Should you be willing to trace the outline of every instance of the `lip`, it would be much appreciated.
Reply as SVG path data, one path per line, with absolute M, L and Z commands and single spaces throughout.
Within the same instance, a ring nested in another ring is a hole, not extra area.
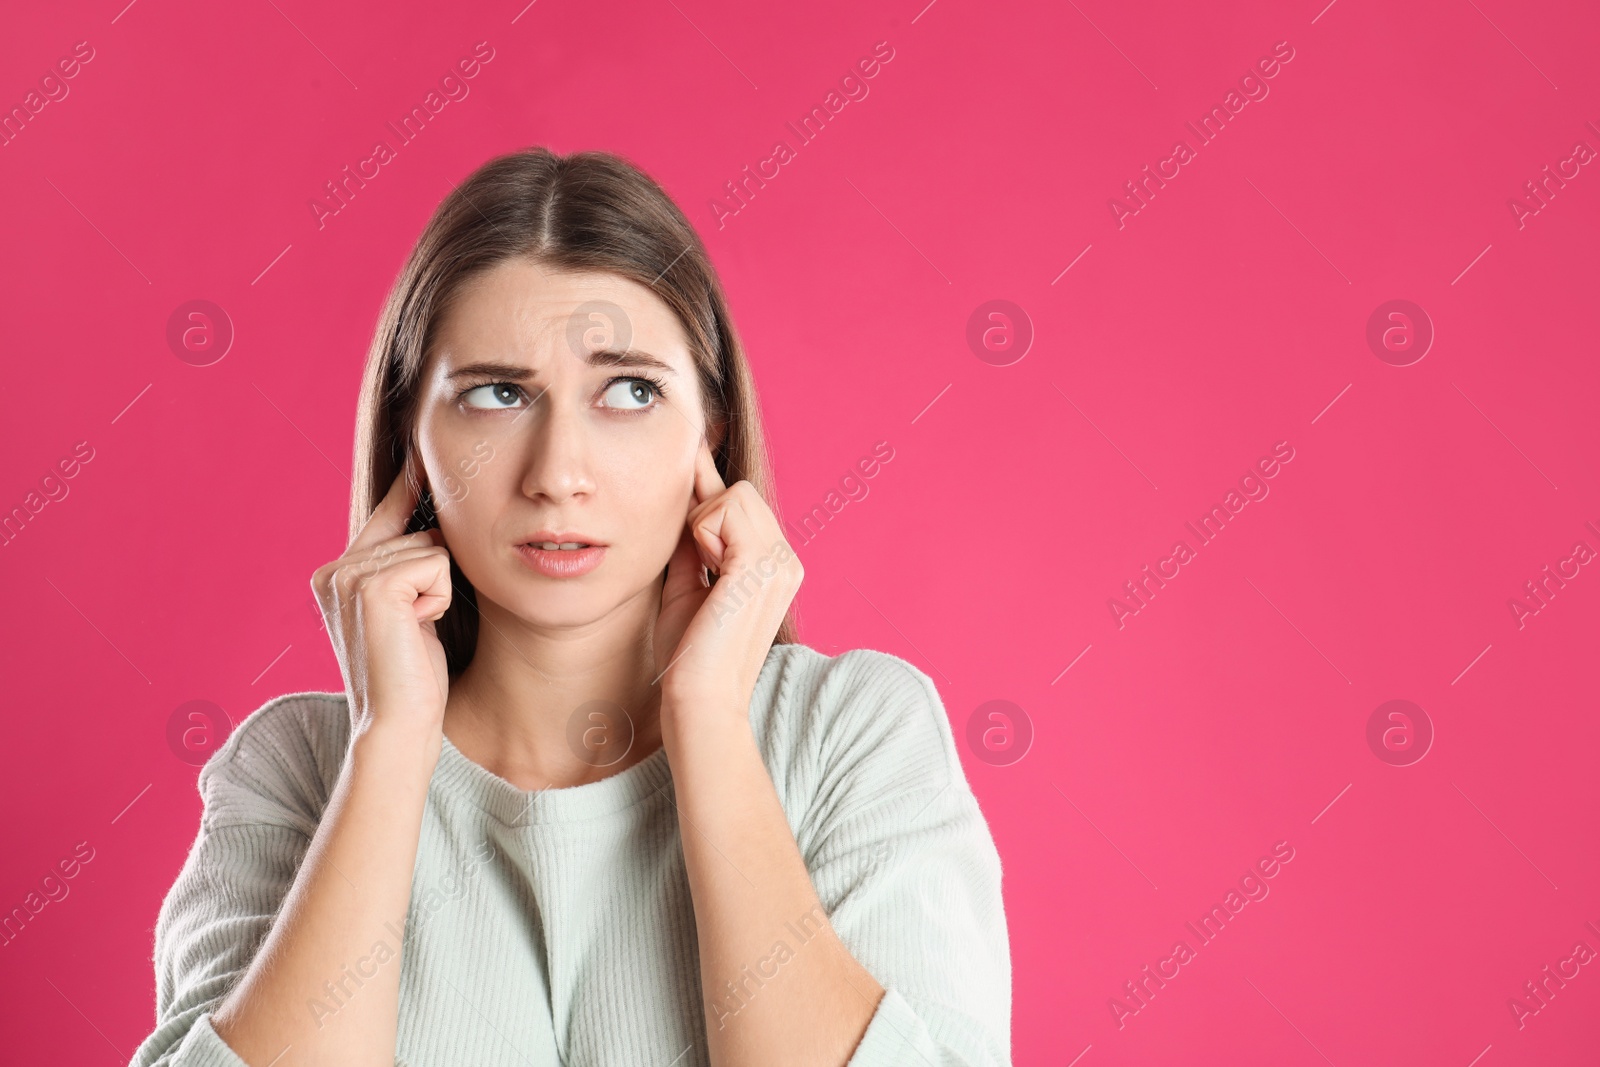
M 542 529 L 531 533 L 523 539 L 522 544 L 541 542 L 564 543 L 580 543 L 600 547 L 606 547 L 604 543 L 581 532 L 569 531 L 554 531 L 547 529 Z
M 545 550 L 528 543 L 519 544 L 515 548 L 523 560 L 537 573 L 550 578 L 575 578 L 595 570 L 602 562 L 607 546 L 593 542 L 581 534 L 540 531 L 530 536 L 529 542 L 575 542 L 588 543 L 591 547 L 575 550 Z

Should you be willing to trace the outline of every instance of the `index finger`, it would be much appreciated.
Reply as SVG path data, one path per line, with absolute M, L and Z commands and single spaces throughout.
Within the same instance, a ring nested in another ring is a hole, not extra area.
M 347 552 L 357 549 L 371 547 L 402 534 L 419 501 L 418 480 L 412 475 L 412 462 L 409 456 L 395 480 L 359 532 L 347 548 Z
M 694 487 L 698 503 L 703 503 L 725 490 L 726 486 L 716 467 L 714 458 L 711 452 L 708 440 L 702 436 L 696 460 L 694 476 Z

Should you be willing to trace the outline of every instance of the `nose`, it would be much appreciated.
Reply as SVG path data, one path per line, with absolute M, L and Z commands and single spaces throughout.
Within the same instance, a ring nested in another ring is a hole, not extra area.
M 590 460 L 592 454 L 588 437 L 588 422 L 574 405 L 560 403 L 557 398 L 564 393 L 561 389 L 551 388 L 541 394 L 537 392 L 524 419 L 530 426 L 526 431 L 522 490 L 527 497 L 560 504 L 572 497 L 593 494 L 595 486 Z

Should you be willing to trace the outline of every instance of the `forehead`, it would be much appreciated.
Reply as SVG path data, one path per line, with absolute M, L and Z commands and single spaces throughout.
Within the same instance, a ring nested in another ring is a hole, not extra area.
M 659 296 L 633 280 L 605 272 L 559 270 L 522 256 L 503 261 L 465 282 L 438 326 L 439 354 L 447 363 L 481 355 L 492 348 L 502 355 L 573 351 L 576 355 L 601 348 L 645 350 L 672 364 L 686 375 L 693 370 L 688 338 L 679 319 Z

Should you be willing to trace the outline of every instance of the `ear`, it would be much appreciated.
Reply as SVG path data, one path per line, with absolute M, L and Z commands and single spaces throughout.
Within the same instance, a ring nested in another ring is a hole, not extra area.
M 706 435 L 711 452 L 714 456 L 720 448 L 726 435 L 728 427 L 726 422 L 708 424 Z

